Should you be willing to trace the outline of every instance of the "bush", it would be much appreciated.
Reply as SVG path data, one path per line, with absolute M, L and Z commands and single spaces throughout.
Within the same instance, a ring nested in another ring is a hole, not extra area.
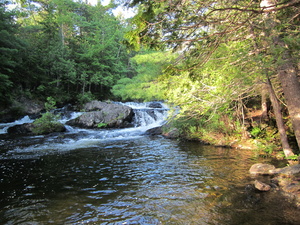
M 87 92 L 83 93 L 82 95 L 82 93 L 77 96 L 77 98 L 79 102 L 80 105 L 84 105 L 84 104 L 89 102 L 93 100 L 95 100 L 95 96 L 90 92 Z
M 45 104 L 45 108 L 47 111 L 47 112 L 43 114 L 41 118 L 35 120 L 33 124 L 34 125 L 33 130 L 34 133 L 37 134 L 46 134 L 54 132 L 60 132 L 65 130 L 65 129 L 64 125 L 58 122 L 60 115 L 55 115 L 51 112 L 50 111 L 55 109 L 55 105 L 56 103 L 53 97 L 49 97 L 48 96 L 47 101 Z
M 58 122 L 59 116 L 54 114 L 50 112 L 47 112 L 43 114 L 41 118 L 35 120 L 33 124 L 34 124 L 33 132 L 36 134 L 45 134 L 49 133 L 62 131 L 65 129 L 63 124 L 62 124 Z

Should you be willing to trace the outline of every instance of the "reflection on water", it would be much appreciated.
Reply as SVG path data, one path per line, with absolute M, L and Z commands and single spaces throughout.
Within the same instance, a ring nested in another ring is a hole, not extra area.
M 38 156 L 34 150 L 31 154 L 24 152 L 29 157 L 20 157 L 20 151 L 2 153 L 0 161 L 0 224 L 185 224 L 258 224 L 299 224 L 298 212 L 293 206 L 276 192 L 264 193 L 256 193 L 246 188 L 251 181 L 247 171 L 254 162 L 244 150 L 237 150 L 207 146 L 202 146 L 197 143 L 186 142 L 182 143 L 172 140 L 140 136 L 129 140 L 98 141 L 87 147 L 73 148 L 64 151 L 64 145 L 61 145 L 61 151 L 55 149 L 53 155 L 50 148 L 47 153 Z

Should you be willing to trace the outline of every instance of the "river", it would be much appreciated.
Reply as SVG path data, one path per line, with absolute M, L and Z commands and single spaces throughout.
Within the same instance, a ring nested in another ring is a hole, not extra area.
M 0 146 L 0 224 L 12 225 L 21 224 L 112 224 L 120 225 L 127 224 L 179 224 L 186 225 L 227 224 L 270 225 L 299 224 L 299 210 L 284 197 L 274 191 L 263 193 L 253 191 L 250 185 L 253 179 L 247 172 L 253 163 L 272 160 L 256 158 L 251 151 L 201 145 L 196 142 L 185 142 L 167 139 L 160 136 L 146 136 L 143 132 L 164 122 L 167 110 L 163 109 L 155 110 L 147 108 L 146 105 L 134 105 L 136 112 L 135 127 L 123 129 L 88 130 L 69 127 L 66 133 L 38 136 L 10 137 L 4 131 L 15 123 L 0 124 L 2 130 Z M 31 118 L 24 118 L 25 123 Z

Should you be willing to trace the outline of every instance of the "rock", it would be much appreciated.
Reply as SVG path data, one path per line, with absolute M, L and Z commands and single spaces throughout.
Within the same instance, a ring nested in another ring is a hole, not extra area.
M 298 182 L 291 182 L 293 183 L 289 183 L 289 184 L 282 187 L 282 190 L 289 193 L 298 193 L 300 190 L 300 183 Z
M 43 104 L 41 102 L 32 100 L 29 99 L 24 97 L 19 97 L 21 98 L 13 102 L 13 104 L 6 108 L 0 106 L 0 112 L 1 110 L 0 117 L 0 123 L 5 123 L 12 122 L 21 118 L 27 115 L 28 115 L 32 118 L 36 118 L 41 112 L 44 108 Z
M 93 100 L 95 101 L 92 101 L 88 103 L 85 104 L 83 108 L 84 110 L 84 111 L 88 112 L 95 111 L 100 111 L 105 108 L 108 107 L 109 104 L 104 102 Z
M 159 102 L 150 102 L 148 105 L 149 108 L 163 108 L 162 104 Z
M 257 190 L 262 191 L 269 191 L 271 188 L 271 186 L 267 184 L 257 180 L 255 180 L 254 185 Z
M 157 135 L 161 135 L 163 133 L 162 128 L 163 127 L 154 127 L 156 128 L 152 128 L 148 130 L 147 130 L 145 134 L 148 135 L 154 136 Z
M 280 168 L 272 170 L 270 171 L 274 174 L 278 174 L 291 175 L 295 174 L 300 173 L 300 164 L 295 164 L 297 165 L 293 165 L 282 168 Z
M 252 165 L 249 171 L 251 173 L 249 174 L 256 175 L 268 175 L 273 174 L 272 171 L 275 170 L 275 166 L 274 165 L 258 163 L 253 165 Z
M 29 134 L 33 132 L 34 125 L 31 123 L 23 123 L 25 124 L 18 125 L 12 126 L 14 127 L 9 127 L 7 131 L 8 134 Z
M 25 124 L 18 125 L 12 126 L 14 127 L 9 127 L 7 131 L 8 134 L 23 134 L 21 135 L 32 134 L 33 132 L 33 130 L 37 127 L 32 123 L 23 123 Z M 56 132 L 65 132 L 66 130 L 65 126 L 63 124 L 59 123 L 53 123 L 53 125 L 46 130 L 40 133 L 41 134 L 48 134 Z
M 98 101 L 94 101 L 90 103 L 92 104 L 88 104 L 84 107 L 87 111 L 92 110 L 98 110 L 85 113 L 73 120 L 67 121 L 67 125 L 75 126 L 85 128 L 98 128 L 102 127 L 113 128 L 120 128 L 129 126 L 133 118 L 133 109 L 127 106 L 122 105 L 118 104 L 113 104 L 105 103 L 103 104 Z
M 33 115 L 41 113 L 42 110 L 44 110 L 44 104 L 43 104 L 40 102 L 39 102 L 32 100 L 24 98 L 20 98 L 22 99 L 20 101 L 22 102 L 24 109 L 24 114 L 27 115 Z

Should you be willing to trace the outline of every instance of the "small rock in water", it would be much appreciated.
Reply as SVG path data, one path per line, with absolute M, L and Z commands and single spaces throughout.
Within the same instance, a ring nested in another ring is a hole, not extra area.
M 255 180 L 254 185 L 257 190 L 262 191 L 269 191 L 271 188 L 271 186 L 267 184 L 257 180 Z

